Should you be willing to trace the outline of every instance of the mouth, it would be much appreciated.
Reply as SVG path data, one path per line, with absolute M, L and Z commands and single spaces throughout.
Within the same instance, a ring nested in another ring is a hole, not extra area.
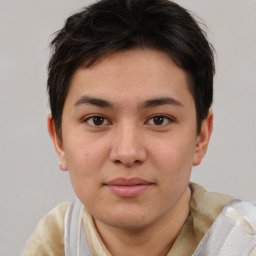
M 132 197 L 136 197 L 140 195 L 154 185 L 154 183 L 148 181 L 140 178 L 135 177 L 133 178 L 119 178 L 111 180 L 110 181 L 105 183 L 104 186 L 108 188 L 113 194 L 119 197 L 125 197 L 127 198 Z

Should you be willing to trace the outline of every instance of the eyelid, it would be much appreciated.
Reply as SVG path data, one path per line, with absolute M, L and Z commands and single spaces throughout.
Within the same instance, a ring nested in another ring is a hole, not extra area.
M 171 123 L 175 122 L 175 119 L 169 115 L 165 114 L 155 114 L 151 116 L 146 120 L 145 124 L 146 122 L 146 124 L 150 122 L 149 121 L 156 117 L 162 117 L 166 119 L 168 119 L 168 124 L 159 125 L 153 124 L 150 125 L 159 126 L 157 127 L 165 126 Z
M 82 120 L 83 123 L 87 123 L 87 124 L 93 127 L 97 127 L 99 128 L 107 125 L 111 125 L 112 124 L 107 117 L 101 114 L 92 114 L 85 116 Z M 107 122 L 107 124 L 97 125 L 99 126 L 91 124 L 87 121 L 89 120 L 95 117 L 97 117 L 104 118 Z

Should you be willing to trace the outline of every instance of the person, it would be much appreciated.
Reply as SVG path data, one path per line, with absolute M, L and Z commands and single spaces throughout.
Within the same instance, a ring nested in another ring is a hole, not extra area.
M 207 150 L 212 131 L 213 121 L 213 113 L 211 107 L 213 95 L 214 57 L 213 48 L 195 18 L 186 10 L 174 2 L 166 0 L 102 0 L 85 8 L 67 19 L 64 27 L 57 32 L 51 44 L 53 50 L 48 68 L 48 89 L 51 113 L 48 117 L 48 129 L 60 162 L 60 169 L 69 172 L 73 188 L 79 200 L 75 204 L 62 203 L 47 214 L 39 223 L 35 231 L 27 242 L 23 255 L 122 255 L 166 255 L 170 256 L 207 255 L 236 255 L 234 254 L 217 254 L 217 249 L 211 254 L 203 247 L 209 239 L 208 234 L 223 208 L 230 218 L 251 227 L 250 232 L 254 234 L 254 225 L 241 219 L 239 209 L 230 207 L 234 204 L 231 196 L 209 192 L 199 185 L 189 182 L 192 167 L 200 164 Z M 252 242 L 248 253 L 255 253 Z M 218 227 L 222 225 L 222 218 Z

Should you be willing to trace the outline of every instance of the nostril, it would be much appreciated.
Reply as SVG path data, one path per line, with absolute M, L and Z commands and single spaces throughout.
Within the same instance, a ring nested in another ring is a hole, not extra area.
M 142 162 L 140 160 L 130 161 L 126 161 L 118 160 L 118 159 L 113 162 L 118 165 L 123 165 L 129 167 L 131 167 L 135 165 L 140 165 Z

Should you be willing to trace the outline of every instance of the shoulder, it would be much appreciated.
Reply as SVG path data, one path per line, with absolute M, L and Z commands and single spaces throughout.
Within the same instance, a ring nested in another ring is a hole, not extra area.
M 213 192 L 208 191 L 201 186 L 191 182 L 190 187 L 192 192 L 192 196 L 190 204 L 190 210 L 193 220 L 194 228 L 203 236 L 209 229 L 226 204 L 235 197 L 229 195 Z
M 194 230 L 201 231 L 201 233 L 197 233 L 198 237 L 202 238 L 201 242 L 193 255 L 203 255 L 207 252 L 212 252 L 213 245 L 214 243 L 214 255 L 233 255 L 233 251 L 237 253 L 236 255 L 248 255 L 256 250 L 255 244 L 256 240 L 256 208 L 254 204 L 222 194 L 213 192 L 209 192 L 197 185 L 193 185 L 195 190 L 193 200 L 192 211 L 194 212 L 193 220 Z M 209 232 L 205 232 L 210 228 Z M 203 233 L 206 236 L 202 237 Z
M 220 213 L 223 208 L 230 200 L 234 199 L 234 197 L 229 195 L 213 192 L 207 190 L 203 187 L 197 184 L 191 182 L 190 186 L 192 193 L 191 206 L 192 210 L 196 211 L 197 210 L 211 216 L 214 218 Z
M 35 230 L 28 240 L 22 255 L 25 256 L 36 255 L 40 256 L 47 255 L 64 255 L 64 224 L 65 214 L 67 210 L 69 203 L 61 203 L 45 215 L 40 221 L 37 226 Z

